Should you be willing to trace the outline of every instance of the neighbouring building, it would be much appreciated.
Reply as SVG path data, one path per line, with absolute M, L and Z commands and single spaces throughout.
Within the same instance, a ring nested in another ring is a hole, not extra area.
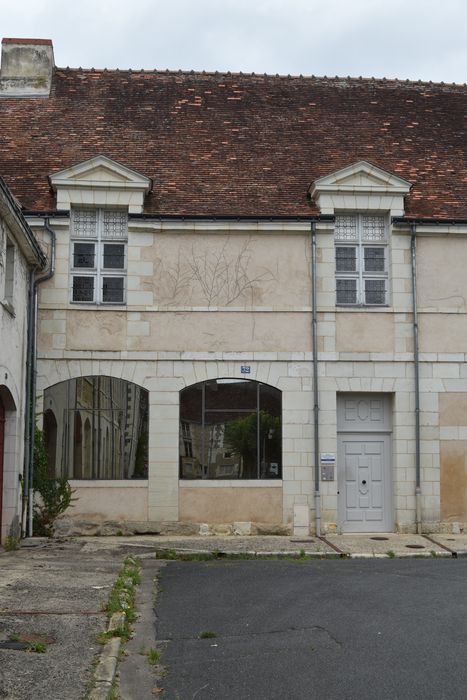
M 25 429 L 26 401 L 29 295 L 34 271 L 43 269 L 46 262 L 45 256 L 23 216 L 19 206 L 0 177 L 0 526 L 0 543 L 5 541 L 6 536 L 19 537 L 22 508 L 22 489 L 24 469 Z
M 36 236 L 48 244 L 51 228 L 56 238 L 54 275 L 39 287 L 37 391 L 51 473 L 69 477 L 78 499 L 61 525 L 63 532 L 169 531 L 204 532 L 356 532 L 461 530 L 467 521 L 467 221 L 466 86 L 379 79 L 295 77 L 214 73 L 56 68 L 49 41 L 3 39 L 0 81 L 0 170 Z

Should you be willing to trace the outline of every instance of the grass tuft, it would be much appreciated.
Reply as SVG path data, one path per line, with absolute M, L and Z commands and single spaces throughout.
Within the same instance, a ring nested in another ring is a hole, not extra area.
M 218 635 L 214 632 L 209 630 L 204 630 L 199 633 L 199 638 L 202 639 L 207 639 L 216 638 L 217 636 Z

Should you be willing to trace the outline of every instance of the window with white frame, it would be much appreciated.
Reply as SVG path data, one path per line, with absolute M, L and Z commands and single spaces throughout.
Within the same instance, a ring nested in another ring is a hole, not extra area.
M 74 209 L 72 213 L 71 232 L 71 302 L 102 304 L 125 304 L 126 270 L 126 254 L 128 229 L 127 212 L 120 210 L 90 209 Z
M 5 264 L 5 271 L 4 298 L 8 305 L 13 305 L 14 299 L 14 286 L 15 264 L 15 259 L 16 255 L 14 243 L 6 235 Z
M 335 222 L 336 287 L 336 305 L 355 306 L 382 306 L 388 304 L 388 273 L 387 218 L 382 215 L 374 215 L 359 214 L 355 215 L 337 215 Z

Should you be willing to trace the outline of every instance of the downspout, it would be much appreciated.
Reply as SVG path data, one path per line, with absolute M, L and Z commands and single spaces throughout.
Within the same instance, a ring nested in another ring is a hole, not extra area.
M 50 267 L 48 272 L 44 276 L 35 279 L 32 287 L 31 320 L 30 342 L 28 364 L 30 368 L 30 374 L 29 385 L 30 389 L 29 398 L 29 427 L 28 431 L 29 441 L 28 467 L 26 475 L 28 500 L 28 524 L 27 533 L 30 538 L 33 534 L 33 515 L 34 493 L 33 483 L 34 475 L 35 410 L 36 398 L 37 370 L 37 329 L 38 307 L 38 285 L 53 277 L 55 270 L 56 236 L 54 231 L 49 226 L 48 216 L 44 221 L 44 227 L 49 234 L 51 239 Z
M 29 468 L 31 433 L 31 394 L 32 372 L 32 359 L 34 311 L 34 292 L 35 278 L 37 267 L 35 266 L 29 273 L 28 305 L 26 365 L 26 385 L 25 416 L 25 444 L 24 457 L 23 480 L 22 522 L 22 536 L 26 537 L 27 519 L 27 511 L 29 500 Z
M 312 344 L 313 366 L 313 389 L 314 403 L 313 407 L 314 421 L 314 492 L 315 512 L 316 534 L 318 538 L 321 534 L 321 502 L 320 489 L 319 466 L 319 403 L 318 380 L 317 330 L 317 253 L 316 230 L 316 222 L 311 222 L 312 282 Z
M 417 534 L 421 534 L 422 530 L 421 498 L 420 439 L 420 396 L 419 373 L 419 333 L 417 303 L 417 279 L 416 256 L 416 223 L 411 223 L 411 252 L 412 274 L 412 301 L 413 323 L 414 361 L 415 397 L 415 462 L 416 482 L 415 493 L 416 515 L 416 530 Z

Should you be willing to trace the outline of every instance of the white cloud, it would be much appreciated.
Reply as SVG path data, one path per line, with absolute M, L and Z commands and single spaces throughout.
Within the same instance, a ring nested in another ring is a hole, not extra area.
M 246 0 L 140 0 L 136 3 L 122 0 L 24 0 L 16 5 L 0 0 L 3 36 L 32 36 L 53 39 L 57 65 L 133 68 L 162 68 L 328 75 L 356 75 L 465 82 L 467 73 L 467 51 L 465 44 L 467 21 L 467 4 L 461 0 L 351 0 Z

